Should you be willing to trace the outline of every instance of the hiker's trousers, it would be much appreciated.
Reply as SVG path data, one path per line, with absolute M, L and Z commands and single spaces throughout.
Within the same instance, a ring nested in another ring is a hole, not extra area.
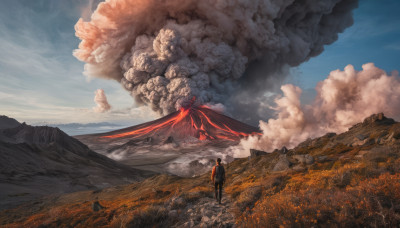
M 215 182 L 215 198 L 219 200 L 220 202 L 222 199 L 222 192 L 223 182 Z

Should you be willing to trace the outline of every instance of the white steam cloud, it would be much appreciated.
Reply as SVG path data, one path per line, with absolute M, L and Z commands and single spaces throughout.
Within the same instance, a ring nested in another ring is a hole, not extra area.
M 171 0 L 167 1 L 147 0 L 109 0 L 100 3 L 88 22 L 80 19 L 75 26 L 76 34 L 82 41 L 73 54 L 80 60 L 85 62 L 85 75 L 117 80 L 127 89 L 139 104 L 150 105 L 154 111 L 164 114 L 172 112 L 196 95 L 198 103 L 224 103 L 235 94 L 248 94 L 253 97 L 271 87 L 267 79 L 286 66 L 296 66 L 323 51 L 323 46 L 334 42 L 342 31 L 353 23 L 352 11 L 357 5 L 357 0 L 221 0 Z M 260 60 L 262 67 L 267 68 L 266 72 L 253 74 L 247 67 L 255 67 Z
M 92 109 L 95 110 L 93 111 L 100 113 L 106 112 L 110 110 L 111 108 L 111 107 L 107 100 L 105 93 L 103 89 L 97 89 L 95 92 L 94 102 L 98 105 Z
M 293 147 L 308 138 L 315 138 L 329 132 L 333 132 L 340 133 L 345 131 L 353 125 L 361 121 L 372 114 L 382 112 L 387 116 L 392 117 L 400 117 L 400 78 L 398 72 L 393 72 L 391 76 L 379 68 L 375 67 L 373 63 L 369 63 L 362 66 L 362 71 L 356 71 L 352 65 L 345 66 L 344 71 L 336 70 L 331 72 L 328 78 L 318 84 L 316 88 L 317 94 L 313 103 L 310 105 L 303 106 L 300 101 L 301 89 L 293 85 L 282 85 L 283 96 L 275 100 L 276 104 L 276 110 L 278 114 L 276 119 L 270 119 L 268 122 L 260 121 L 260 127 L 263 132 L 261 137 L 252 136 L 241 141 L 242 155 L 248 154 L 248 149 L 253 148 L 266 151 L 271 151 L 276 148 L 289 147 Z

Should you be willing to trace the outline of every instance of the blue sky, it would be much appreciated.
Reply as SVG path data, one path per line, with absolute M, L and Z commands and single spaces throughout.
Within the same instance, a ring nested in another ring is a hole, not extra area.
M 303 64 L 298 68 L 297 73 L 291 79 L 296 84 L 305 89 L 315 88 L 317 82 L 323 80 L 328 76 L 330 71 L 337 69 L 343 69 L 346 65 L 351 64 L 360 71 L 362 65 L 369 62 L 373 62 L 378 67 L 388 72 L 395 70 L 400 70 L 400 15 L 398 12 L 400 9 L 400 1 L 396 0 L 383 0 L 379 1 L 373 0 L 360 0 L 359 6 L 354 12 L 354 24 L 343 33 L 339 35 L 339 39 L 334 43 L 325 47 L 325 51 L 320 55 Z
M 62 123 L 79 122 L 83 123 L 103 121 L 126 124 L 134 124 L 158 117 L 148 109 L 136 107 L 131 97 L 117 82 L 98 79 L 89 80 L 82 75 L 83 64 L 72 56 L 73 49 L 77 48 L 79 41 L 74 34 L 74 26 L 76 22 L 89 5 L 90 0 L 76 0 L 72 1 L 58 0 L 3 0 L 0 10 L 0 114 L 10 116 L 22 121 L 32 124 L 44 122 L 53 123 Z M 339 40 L 326 48 L 322 54 L 308 61 L 297 68 L 287 82 L 295 84 L 306 90 L 314 88 L 318 81 L 325 79 L 329 72 L 336 69 L 342 69 L 350 63 L 360 70 L 363 63 L 372 62 L 377 66 L 389 72 L 393 70 L 400 70 L 400 17 L 398 13 L 400 6 L 400 0 L 361 0 L 359 8 L 354 11 L 355 24 L 339 36 Z M 108 113 L 94 113 L 91 108 L 95 106 L 93 101 L 94 91 L 99 88 L 104 89 L 110 103 L 113 107 L 113 111 Z

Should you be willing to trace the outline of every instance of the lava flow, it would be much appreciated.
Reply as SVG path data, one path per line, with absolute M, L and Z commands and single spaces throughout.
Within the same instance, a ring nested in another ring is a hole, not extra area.
M 217 139 L 226 140 L 237 141 L 241 138 L 256 134 L 262 135 L 257 128 L 248 125 L 212 110 L 206 106 L 201 106 L 195 107 L 191 106 L 187 108 L 182 108 L 178 111 L 170 114 L 157 120 L 131 127 L 107 133 L 100 137 L 105 138 L 114 138 L 127 137 L 141 139 L 139 138 L 156 137 L 164 138 L 167 137 L 172 136 L 176 138 L 194 137 L 200 140 L 213 140 Z

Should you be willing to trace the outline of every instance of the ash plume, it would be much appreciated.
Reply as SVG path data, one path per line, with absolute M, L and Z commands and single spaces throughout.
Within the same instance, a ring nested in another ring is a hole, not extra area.
M 74 55 L 80 60 L 85 62 L 85 75 L 116 80 L 122 84 L 131 94 L 139 104 L 149 105 L 155 111 L 161 114 L 168 114 L 185 105 L 194 95 L 199 103 L 222 103 L 230 106 L 232 114 L 243 106 L 250 105 L 244 102 L 235 102 L 236 99 L 242 99 L 239 94 L 252 97 L 261 95 L 274 86 L 269 84 L 279 80 L 269 80 L 286 66 L 296 66 L 321 53 L 326 45 L 334 42 L 342 31 L 353 23 L 352 11 L 357 5 L 357 0 L 256 0 L 252 1 L 232 0 L 172 0 L 166 1 L 146 0 L 108 0 L 99 4 L 89 21 L 79 20 L 75 27 L 77 36 L 82 40 Z M 258 72 L 260 67 L 266 71 Z
M 295 146 L 308 138 L 315 138 L 329 132 L 341 133 L 345 131 L 354 124 L 361 122 L 367 117 L 373 114 L 382 112 L 387 116 L 400 118 L 400 78 L 398 72 L 393 72 L 391 76 L 381 69 L 377 68 L 373 63 L 369 63 L 362 66 L 362 71 L 356 71 L 352 65 L 345 66 L 344 71 L 336 70 L 331 72 L 328 78 L 318 84 L 316 88 L 317 94 L 311 105 L 302 105 L 300 101 L 301 89 L 293 85 L 288 84 L 282 86 L 283 96 L 275 100 L 276 105 L 275 110 L 277 113 L 276 119 L 269 119 L 268 122 L 260 121 L 260 128 L 263 132 L 262 137 L 258 137 L 251 136 L 247 139 L 241 140 L 241 147 L 235 155 L 246 155 L 249 148 L 254 148 L 266 151 L 270 151 L 285 146 L 290 148 Z
M 107 98 L 103 89 L 98 89 L 95 91 L 95 95 L 94 100 L 97 105 L 97 106 L 93 108 L 94 112 L 102 113 L 105 112 L 109 111 L 111 108 L 110 104 L 108 103 Z

